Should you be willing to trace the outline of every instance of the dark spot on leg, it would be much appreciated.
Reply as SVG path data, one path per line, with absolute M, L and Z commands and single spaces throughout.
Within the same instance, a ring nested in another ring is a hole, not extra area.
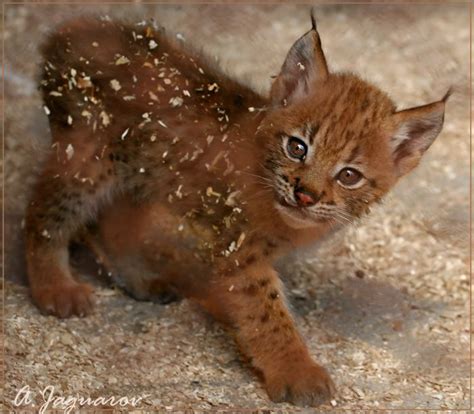
M 259 286 L 262 287 L 264 287 L 268 285 L 269 283 L 269 279 L 261 279 L 259 282 Z
M 273 291 L 269 294 L 269 298 L 273 300 L 277 299 L 279 296 L 278 292 L 277 291 Z
M 251 284 L 243 288 L 243 292 L 248 295 L 253 296 L 257 294 L 258 289 L 256 285 L 255 284 Z
M 269 319 L 269 314 L 270 313 L 266 312 L 261 316 L 260 321 L 263 323 L 267 322 Z
M 283 325 L 282 323 L 282 328 L 286 331 L 291 331 L 291 325 L 288 323 L 284 323 Z
M 245 262 L 248 266 L 249 265 L 255 262 L 256 261 L 256 257 L 253 253 L 252 255 L 248 256 Z

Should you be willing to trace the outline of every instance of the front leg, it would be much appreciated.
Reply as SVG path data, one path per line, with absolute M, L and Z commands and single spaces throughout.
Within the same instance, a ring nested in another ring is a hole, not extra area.
M 260 265 L 249 268 L 235 276 L 223 278 L 213 285 L 210 295 L 201 303 L 220 320 L 225 322 L 235 329 L 236 340 L 243 353 L 249 357 L 254 367 L 262 373 L 266 389 L 271 399 L 276 402 L 289 401 L 298 405 L 318 405 L 330 399 L 336 390 L 330 377 L 325 369 L 312 360 L 308 350 L 296 327 L 286 304 L 281 282 L 275 271 L 268 265 Z
M 75 153 L 70 161 L 66 156 L 67 144 L 57 142 L 57 153 L 51 154 L 37 183 L 26 216 L 26 254 L 28 275 L 31 294 L 34 302 L 43 313 L 64 317 L 75 315 L 86 315 L 92 311 L 94 302 L 92 286 L 74 279 L 69 264 L 68 244 L 74 234 L 90 219 L 94 218 L 99 205 L 104 198 L 112 192 L 113 182 L 111 175 L 106 173 L 109 163 L 97 161 L 93 151 L 95 145 L 80 145 L 74 141 Z

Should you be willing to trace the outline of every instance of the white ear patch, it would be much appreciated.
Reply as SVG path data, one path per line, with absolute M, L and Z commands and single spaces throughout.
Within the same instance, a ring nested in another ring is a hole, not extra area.
M 392 137 L 391 141 L 392 151 L 396 151 L 399 147 L 407 141 L 411 141 L 410 145 L 414 151 L 418 150 L 425 151 L 430 146 L 441 130 L 443 121 L 442 115 L 436 113 L 429 116 L 425 116 L 424 118 L 416 119 L 411 119 L 406 121 L 400 125 L 398 130 Z
M 442 129 L 444 118 L 445 103 L 443 100 L 418 107 L 407 109 L 394 114 L 394 119 L 398 129 L 391 137 L 390 142 L 393 160 L 399 176 L 405 175 L 416 167 L 424 153 L 432 144 Z
M 390 142 L 391 148 L 393 152 L 405 141 L 410 139 L 409 130 L 409 126 L 406 124 L 402 124 L 398 130 L 392 137 Z

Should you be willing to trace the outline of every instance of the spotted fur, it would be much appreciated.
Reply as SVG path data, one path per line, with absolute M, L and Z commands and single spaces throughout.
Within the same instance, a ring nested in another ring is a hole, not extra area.
M 127 24 L 102 19 L 80 18 L 63 24 L 43 45 L 44 69 L 40 84 L 52 134 L 52 146 L 28 208 L 26 226 L 28 273 L 32 298 L 41 311 L 63 317 L 88 314 L 93 308 L 93 288 L 73 278 L 69 265 L 67 244 L 92 221 L 98 232 L 88 234 L 89 243 L 115 280 L 136 298 L 145 299 L 167 290 L 194 300 L 231 329 L 241 350 L 261 374 L 268 394 L 274 401 L 290 401 L 302 405 L 317 405 L 334 395 L 334 385 L 326 370 L 313 361 L 287 307 L 284 290 L 272 264 L 280 256 L 301 245 L 315 242 L 336 226 L 348 223 L 367 212 L 370 205 L 383 197 L 402 175 L 414 168 L 442 128 L 445 100 L 399 112 L 386 94 L 353 74 L 330 74 L 313 18 L 313 28 L 294 43 L 268 97 L 262 97 L 211 65 L 199 55 L 166 37 L 162 30 L 149 23 Z M 295 135 L 308 151 L 301 160 L 294 160 L 286 145 Z M 345 185 L 338 173 L 347 166 L 360 172 L 362 179 L 355 185 Z

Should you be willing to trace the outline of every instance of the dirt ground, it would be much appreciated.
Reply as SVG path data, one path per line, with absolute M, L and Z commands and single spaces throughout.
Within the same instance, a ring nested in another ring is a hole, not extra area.
M 439 99 L 452 84 L 455 92 L 448 104 L 444 130 L 416 172 L 403 181 L 379 208 L 364 220 L 313 249 L 300 253 L 280 264 L 299 325 L 314 357 L 328 368 L 338 386 L 338 397 L 324 409 L 468 409 L 469 405 L 469 60 L 469 10 L 467 5 L 323 5 L 316 7 L 319 28 L 331 69 L 355 71 L 385 89 L 402 108 Z M 268 91 L 271 75 L 276 74 L 291 43 L 310 27 L 308 6 L 202 5 L 190 6 L 134 5 L 10 5 L 5 7 L 5 257 L 6 261 L 4 409 L 15 409 L 15 396 L 23 386 L 31 387 L 33 404 L 22 405 L 37 410 L 43 399 L 38 392 L 52 385 L 57 396 L 107 397 L 111 396 L 144 397 L 136 409 L 182 411 L 257 409 L 291 411 L 290 404 L 271 404 L 256 377 L 245 366 L 227 335 L 220 327 L 187 301 L 165 305 L 137 302 L 102 281 L 96 281 L 98 305 L 93 317 L 64 320 L 41 316 L 31 303 L 24 285 L 21 238 L 21 219 L 34 175 L 48 142 L 47 120 L 40 103 L 35 81 L 40 63 L 37 47 L 44 35 L 62 20 L 79 13 L 105 13 L 138 21 L 150 17 L 222 60 L 230 73 L 247 78 L 256 89 Z

